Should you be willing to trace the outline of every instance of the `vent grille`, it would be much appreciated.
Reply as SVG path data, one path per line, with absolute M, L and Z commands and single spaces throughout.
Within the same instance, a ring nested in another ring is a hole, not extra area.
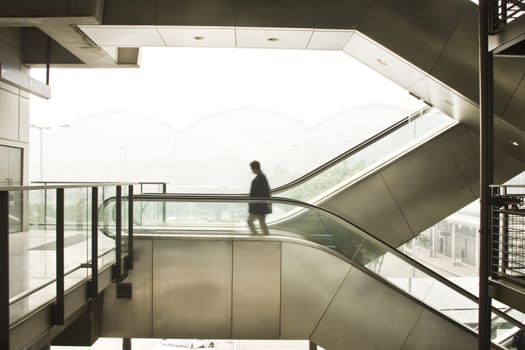
M 118 283 L 116 286 L 116 290 L 117 298 L 131 298 L 132 296 L 132 284 L 130 283 Z

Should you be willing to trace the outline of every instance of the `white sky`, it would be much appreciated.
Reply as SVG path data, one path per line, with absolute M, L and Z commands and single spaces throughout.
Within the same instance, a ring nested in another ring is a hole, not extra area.
M 178 130 L 210 114 L 240 106 L 260 107 L 291 115 L 307 125 L 313 126 L 336 112 L 357 106 L 381 104 L 390 104 L 411 109 L 419 109 L 420 102 L 411 97 L 406 91 L 340 51 L 196 48 L 142 48 L 141 69 L 52 69 L 49 77 L 53 95 L 50 100 L 31 98 L 31 123 L 46 126 L 70 123 L 79 119 L 108 112 L 142 114 L 168 123 Z M 33 69 L 33 75 L 40 79 L 45 73 L 44 69 Z

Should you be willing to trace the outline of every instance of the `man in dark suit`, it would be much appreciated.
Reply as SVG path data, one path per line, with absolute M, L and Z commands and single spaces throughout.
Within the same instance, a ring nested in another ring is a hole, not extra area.
M 272 212 L 271 203 L 263 202 L 254 202 L 249 204 L 249 215 L 247 222 L 253 235 L 258 233 L 253 222 L 258 219 L 262 234 L 267 235 L 269 234 L 265 219 L 266 215 Z M 250 165 L 252 172 L 257 176 L 252 180 L 250 190 L 250 197 L 254 198 L 263 198 L 270 197 L 270 187 L 266 177 L 261 170 L 260 162 L 256 161 L 252 161 Z

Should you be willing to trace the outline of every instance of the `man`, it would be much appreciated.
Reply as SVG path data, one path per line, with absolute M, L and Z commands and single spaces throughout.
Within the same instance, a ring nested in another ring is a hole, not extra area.
M 253 235 L 258 233 L 253 222 L 258 219 L 262 234 L 267 235 L 269 234 L 265 220 L 266 214 L 272 213 L 271 203 L 263 202 L 253 202 L 249 204 L 249 215 L 247 222 Z M 270 197 L 270 188 L 266 176 L 262 173 L 259 161 L 252 161 L 250 165 L 252 172 L 257 176 L 251 181 L 250 196 L 251 198 L 266 197 Z

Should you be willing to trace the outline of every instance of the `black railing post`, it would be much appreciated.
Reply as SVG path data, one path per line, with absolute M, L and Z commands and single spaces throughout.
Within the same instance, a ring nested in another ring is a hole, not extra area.
M 491 346 L 491 299 L 489 295 L 490 249 L 491 204 L 490 187 L 493 181 L 493 107 L 493 66 L 492 53 L 488 50 L 489 16 L 489 0 L 480 0 L 478 5 L 479 17 L 479 72 L 480 128 L 480 248 L 479 295 L 479 329 L 478 350 L 489 350 Z
M 115 218 L 116 224 L 115 241 L 116 247 L 115 245 L 116 261 L 113 271 L 113 281 L 120 281 L 122 274 L 122 231 L 121 233 L 122 225 L 122 208 L 122 192 L 121 187 L 119 184 L 116 188 L 116 199 Z
M 89 297 L 94 298 L 98 297 L 98 187 L 92 187 L 91 198 L 92 203 L 91 216 L 91 226 L 92 228 L 91 233 L 92 237 L 91 242 L 91 280 L 88 286 L 89 289 L 88 292 Z
M 129 185 L 128 190 L 128 256 L 126 262 L 126 269 L 131 270 L 133 269 L 133 223 L 134 225 L 133 218 L 133 196 L 134 192 L 133 185 Z
M 64 189 L 59 187 L 56 191 L 56 269 L 56 301 L 52 308 L 52 321 L 54 325 L 64 325 L 64 255 Z
M 10 334 L 9 291 L 9 191 L 0 191 L 0 260 L 1 264 L 0 283 L 0 307 L 3 310 L 0 317 L 0 349 L 10 349 Z

